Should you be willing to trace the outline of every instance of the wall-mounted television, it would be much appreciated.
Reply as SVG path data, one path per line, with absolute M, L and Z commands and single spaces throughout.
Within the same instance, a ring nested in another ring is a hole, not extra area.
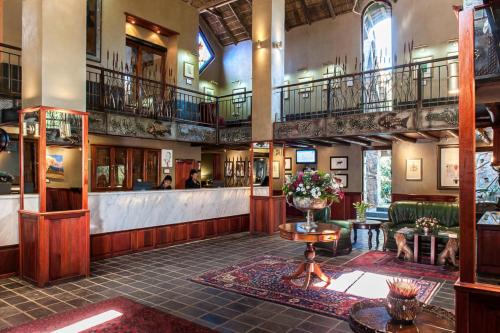
M 299 164 L 316 164 L 316 158 L 317 154 L 315 149 L 300 149 L 296 150 L 296 163 Z

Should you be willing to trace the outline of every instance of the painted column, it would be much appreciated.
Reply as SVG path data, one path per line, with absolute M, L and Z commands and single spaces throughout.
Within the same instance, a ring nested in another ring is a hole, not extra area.
M 273 122 L 275 118 L 280 112 L 280 95 L 272 90 L 272 88 L 283 84 L 284 72 L 284 48 L 285 30 L 284 26 L 285 14 L 285 0 L 254 0 L 252 3 L 252 36 L 253 40 L 252 77 L 252 141 L 271 141 L 273 138 Z M 276 45 L 273 48 L 273 44 L 280 44 L 280 46 Z
M 22 108 L 42 105 L 82 111 L 86 109 L 85 91 L 86 69 L 86 0 L 22 0 Z

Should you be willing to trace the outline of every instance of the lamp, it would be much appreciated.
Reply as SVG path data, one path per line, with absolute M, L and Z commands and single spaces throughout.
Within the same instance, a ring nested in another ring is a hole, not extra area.
M 258 40 L 257 39 L 256 45 L 257 49 L 261 49 L 262 47 L 262 41 Z
M 275 41 L 272 43 L 272 47 L 276 49 L 281 49 L 282 47 L 282 41 Z

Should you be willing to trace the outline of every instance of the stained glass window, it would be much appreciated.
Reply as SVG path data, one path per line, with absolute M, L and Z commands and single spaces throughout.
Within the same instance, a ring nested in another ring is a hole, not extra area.
M 200 30 L 198 34 L 198 43 L 199 65 L 199 72 L 202 73 L 207 67 L 215 58 L 215 55 L 206 37 L 201 30 Z

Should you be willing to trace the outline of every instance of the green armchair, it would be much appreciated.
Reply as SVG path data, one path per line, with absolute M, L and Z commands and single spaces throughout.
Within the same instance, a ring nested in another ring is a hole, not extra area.
M 337 246 L 335 250 L 333 242 L 317 243 L 314 244 L 315 249 L 319 250 L 323 250 L 331 252 L 335 255 L 342 254 L 349 254 L 352 250 L 351 233 L 352 229 L 352 225 L 349 221 L 341 220 L 330 220 L 331 212 L 330 207 L 327 207 L 319 211 L 314 214 L 314 221 L 322 223 L 330 223 L 336 225 L 340 227 L 340 238 L 337 242 Z
M 425 217 L 433 217 L 439 220 L 439 229 L 445 231 L 459 233 L 459 207 L 458 203 L 440 202 L 427 202 L 405 201 L 398 201 L 391 204 L 388 211 L 389 221 L 382 224 L 381 228 L 384 233 L 384 242 L 383 249 L 397 250 L 397 246 L 394 239 L 394 234 L 400 229 L 406 227 L 411 228 L 415 228 L 415 222 L 418 218 Z M 412 240 L 407 240 L 411 242 Z

